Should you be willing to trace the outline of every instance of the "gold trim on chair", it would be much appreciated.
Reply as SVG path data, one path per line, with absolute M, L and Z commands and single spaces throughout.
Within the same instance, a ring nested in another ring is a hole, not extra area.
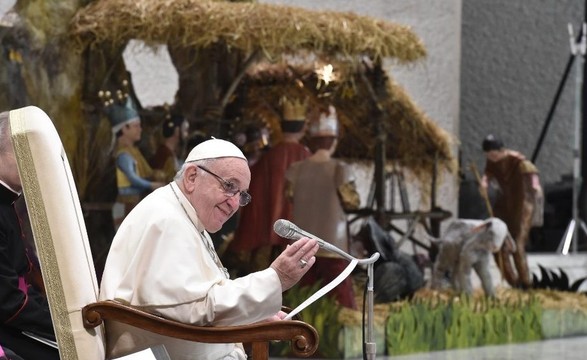
M 34 164 L 32 153 L 27 136 L 25 124 L 27 120 L 22 110 L 10 111 L 10 123 L 14 148 L 21 181 L 39 259 L 42 263 L 41 269 L 48 299 L 54 328 L 59 328 L 57 339 L 61 360 L 78 360 L 74 339 L 63 288 L 61 281 L 54 247 L 39 181 Z

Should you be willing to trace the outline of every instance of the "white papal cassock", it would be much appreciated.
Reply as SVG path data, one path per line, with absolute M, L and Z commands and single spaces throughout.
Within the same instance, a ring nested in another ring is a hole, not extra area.
M 228 279 L 214 258 L 212 242 L 193 208 L 176 184 L 171 184 L 156 190 L 139 203 L 125 219 L 114 237 L 105 267 L 100 290 L 100 300 L 115 299 L 169 319 L 196 325 L 215 325 L 219 326 L 248 324 L 263 320 L 277 313 L 281 309 L 282 297 L 281 284 L 276 272 L 271 268 L 233 280 Z M 109 322 L 107 326 L 107 343 L 109 356 L 116 357 L 155 345 L 164 344 L 172 359 L 246 359 L 241 344 L 204 344 L 169 338 L 119 323 Z

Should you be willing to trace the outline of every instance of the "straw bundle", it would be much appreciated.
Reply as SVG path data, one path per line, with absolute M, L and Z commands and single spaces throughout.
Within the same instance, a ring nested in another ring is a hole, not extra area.
M 140 39 L 148 43 L 161 43 L 187 47 L 207 47 L 215 43 L 224 43 L 229 48 L 235 48 L 248 52 L 259 49 L 270 58 L 278 57 L 285 53 L 305 49 L 324 54 L 335 54 L 350 55 L 365 54 L 375 58 L 392 57 L 403 63 L 413 61 L 425 56 L 425 49 L 420 39 L 407 27 L 348 12 L 314 11 L 293 7 L 254 3 L 196 0 L 155 1 L 150 0 L 98 0 L 79 11 L 71 22 L 71 33 L 81 50 L 92 43 L 109 42 L 119 46 L 131 39 Z

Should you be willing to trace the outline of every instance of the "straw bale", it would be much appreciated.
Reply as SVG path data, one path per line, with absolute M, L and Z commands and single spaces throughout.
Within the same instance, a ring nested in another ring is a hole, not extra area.
M 249 2 L 233 2 L 202 0 L 153 1 L 149 0 L 96 0 L 78 12 L 71 22 L 71 33 L 80 49 L 94 43 L 107 42 L 123 46 L 129 39 L 140 39 L 148 43 L 161 43 L 187 47 L 207 47 L 214 43 L 223 43 L 229 48 L 235 48 L 248 52 L 259 49 L 269 58 L 278 58 L 285 53 L 306 49 L 325 54 L 359 55 L 364 54 L 377 58 L 390 57 L 402 63 L 414 61 L 425 56 L 425 49 L 420 39 L 408 27 L 356 14 L 351 12 L 313 11 L 297 7 Z

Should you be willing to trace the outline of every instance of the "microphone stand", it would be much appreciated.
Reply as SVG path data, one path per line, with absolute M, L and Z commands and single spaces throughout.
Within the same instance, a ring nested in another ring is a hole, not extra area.
M 379 252 L 376 252 L 366 259 L 358 259 L 336 247 L 330 247 L 327 249 L 335 252 L 345 258 L 351 261 L 353 260 L 357 260 L 358 264 L 367 265 L 367 275 L 368 279 L 367 284 L 367 292 L 366 296 L 367 310 L 367 335 L 365 339 L 365 352 L 367 360 L 375 360 L 377 347 L 376 346 L 374 331 L 374 263 L 378 260 L 380 256 Z
M 366 301 L 367 305 L 367 335 L 365 341 L 365 352 L 367 360 L 375 360 L 376 356 L 376 345 L 374 337 L 374 277 L 374 264 L 380 257 L 379 251 L 374 253 L 368 258 L 364 259 L 358 259 L 335 246 L 299 228 L 288 221 L 281 220 L 277 220 L 274 227 L 277 234 L 288 239 L 296 240 L 298 238 L 292 235 L 294 233 L 318 240 L 320 248 L 333 252 L 350 261 L 356 260 L 358 265 L 367 265 L 367 276 L 368 276 Z M 278 231 L 275 227 L 281 221 L 284 227 Z M 287 229 L 287 233 L 280 231 Z
M 368 278 L 367 289 L 367 312 L 368 316 L 367 321 L 367 334 L 365 342 L 365 350 L 368 360 L 374 360 L 376 357 L 376 346 L 374 332 L 374 263 L 378 259 L 380 254 L 376 251 L 368 260 L 372 259 L 375 256 L 374 260 L 367 263 L 367 274 Z
M 376 345 L 374 331 L 374 263 L 378 260 L 380 256 L 379 252 L 376 252 L 366 259 L 357 259 L 351 255 L 335 247 L 329 249 L 335 252 L 345 258 L 351 261 L 353 260 L 357 260 L 358 264 L 367 265 L 367 275 L 368 279 L 367 284 L 367 292 L 366 296 L 367 310 L 367 335 L 365 341 L 365 351 L 367 360 L 376 360 Z M 334 251 L 334 249 L 340 250 L 338 251 Z
M 357 260 L 358 265 L 367 265 L 367 275 L 368 279 L 367 284 L 367 293 L 366 297 L 367 309 L 367 335 L 365 339 L 365 352 L 367 360 L 375 360 L 377 347 L 376 346 L 374 331 L 374 265 L 380 256 L 379 252 L 373 253 L 369 258 L 363 259 L 358 259 L 338 248 L 334 246 L 324 246 L 325 249 L 336 253 L 349 261 Z

